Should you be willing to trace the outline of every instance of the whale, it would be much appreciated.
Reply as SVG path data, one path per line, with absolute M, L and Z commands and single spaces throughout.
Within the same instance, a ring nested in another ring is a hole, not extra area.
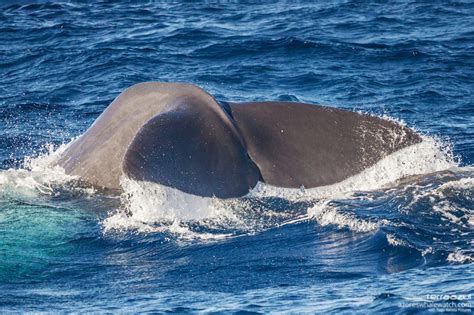
M 118 95 L 86 132 L 71 143 L 61 155 L 57 163 L 69 174 L 77 176 L 87 184 L 110 191 L 121 191 L 120 181 L 123 176 L 139 181 L 150 182 L 177 189 L 183 192 L 204 197 L 233 198 L 245 196 L 260 182 L 279 187 L 290 188 L 310 188 L 335 184 L 363 171 L 394 152 L 422 141 L 421 137 L 412 129 L 394 121 L 363 113 L 314 104 L 276 101 L 236 102 L 217 100 L 210 94 L 198 86 L 187 83 L 146 82 L 133 85 Z

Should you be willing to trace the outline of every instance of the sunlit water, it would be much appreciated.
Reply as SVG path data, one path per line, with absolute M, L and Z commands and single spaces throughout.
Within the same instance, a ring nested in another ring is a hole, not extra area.
M 432 295 L 456 294 L 457 311 L 468 311 L 460 302 L 474 303 L 460 295 L 474 294 L 474 211 L 474 142 L 473 138 L 474 44 L 474 4 L 460 2 L 421 5 L 403 1 L 393 4 L 376 5 L 353 2 L 310 4 L 269 4 L 248 6 L 233 4 L 196 4 L 87 5 L 68 2 L 52 4 L 5 4 L 0 9 L 0 311 L 95 311 L 254 312 L 398 312 L 442 310 L 429 303 L 447 302 Z M 53 163 L 73 138 L 81 135 L 121 90 L 142 81 L 192 81 L 222 100 L 285 100 L 311 102 L 370 113 L 403 122 L 423 135 L 423 142 L 393 154 L 362 173 L 335 185 L 311 189 L 283 189 L 259 184 L 246 198 L 223 200 L 193 196 L 160 185 L 140 183 L 122 177 L 123 195 L 115 196 L 80 185 Z

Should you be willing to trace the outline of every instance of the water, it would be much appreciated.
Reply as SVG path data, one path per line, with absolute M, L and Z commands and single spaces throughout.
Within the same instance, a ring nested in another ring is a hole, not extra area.
M 404 1 L 380 4 L 346 1 L 249 5 L 184 3 L 98 4 L 9 1 L 0 5 L 0 311 L 158 312 L 355 312 L 468 311 L 473 298 L 462 296 L 474 293 L 473 261 L 474 135 L 474 5 L 468 1 L 427 3 Z M 365 112 L 401 121 L 424 135 L 423 143 L 392 155 L 364 173 L 336 185 L 309 190 L 286 190 L 260 185 L 247 197 L 237 200 L 219 200 L 194 197 L 156 185 L 146 185 L 123 178 L 124 195 L 113 196 L 79 186 L 54 165 L 54 160 L 72 138 L 79 136 L 124 88 L 142 81 L 194 82 L 222 100 L 286 100 L 316 103 Z M 441 294 L 449 294 L 457 300 L 446 300 Z M 454 302 L 454 308 L 435 303 Z

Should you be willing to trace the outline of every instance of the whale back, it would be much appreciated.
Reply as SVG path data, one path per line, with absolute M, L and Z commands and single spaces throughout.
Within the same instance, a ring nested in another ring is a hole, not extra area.
M 251 102 L 247 103 L 229 103 L 232 116 L 243 138 L 250 156 L 259 169 L 264 182 L 275 186 L 297 188 L 302 186 L 309 188 L 337 183 L 364 170 L 386 156 L 404 147 L 420 142 L 421 138 L 412 130 L 395 122 L 364 114 L 316 105 L 287 102 Z
M 214 146 L 221 144 L 227 151 L 216 155 L 214 159 L 220 162 L 227 159 L 229 164 L 233 163 L 232 157 L 224 156 L 229 151 L 240 159 L 238 165 L 254 169 L 255 167 L 248 158 L 247 154 L 241 143 L 240 136 L 225 112 L 217 103 L 212 96 L 196 86 L 188 84 L 149 82 L 135 85 L 122 92 L 107 108 L 84 134 L 73 142 L 63 154 L 59 161 L 59 165 L 63 167 L 68 174 L 80 176 L 81 180 L 96 186 L 109 189 L 120 189 L 120 177 L 124 173 L 123 168 L 125 155 L 130 145 L 143 128 L 131 152 L 135 152 L 144 164 L 137 168 L 132 167 L 138 163 L 129 153 L 126 163 L 127 175 L 133 178 L 144 180 L 152 180 L 147 172 L 157 172 L 161 174 L 168 165 L 152 159 L 152 153 L 157 152 L 157 147 L 151 148 L 144 144 L 152 144 L 159 147 L 160 143 L 167 143 L 163 137 L 165 130 L 148 132 L 147 122 L 154 117 L 178 117 L 176 113 L 182 113 L 188 111 L 188 115 L 181 115 L 190 119 L 198 117 L 204 122 L 203 127 L 210 127 L 210 131 L 222 132 L 220 140 L 216 139 L 217 133 L 212 134 Z M 181 143 L 174 143 L 174 149 L 179 159 L 179 147 L 189 145 L 195 135 L 191 133 L 186 137 L 180 138 Z M 229 174 L 228 181 L 233 181 L 232 176 L 241 176 L 246 182 L 247 177 L 241 174 L 237 166 L 233 166 L 235 171 Z M 188 124 L 183 121 L 176 121 L 175 130 L 187 130 Z M 167 176 L 180 175 L 180 167 L 173 168 L 176 173 L 169 171 Z M 255 184 L 259 176 L 258 172 L 247 171 L 253 176 Z M 202 147 L 212 142 L 205 140 L 206 135 L 202 133 Z M 137 150 L 137 143 L 144 146 Z M 146 139 L 147 135 L 154 138 Z M 170 178 L 166 183 L 172 183 Z M 177 188 L 184 188 L 178 184 Z M 165 153 L 171 154 L 169 150 Z M 197 174 L 188 174 L 192 176 Z
M 149 82 L 135 85 L 126 90 L 117 97 L 86 132 L 69 146 L 60 158 L 59 163 L 69 174 L 80 176 L 82 180 L 95 186 L 120 190 L 120 177 L 124 174 L 132 179 L 157 183 L 196 195 L 226 198 L 243 196 L 260 181 L 279 187 L 298 188 L 302 186 L 308 188 L 332 184 L 350 177 L 373 165 L 386 156 L 402 148 L 420 142 L 421 138 L 412 130 L 394 122 L 369 115 L 316 105 L 286 102 L 217 103 L 213 97 L 198 87 L 188 84 Z
M 211 111 L 207 109 L 208 104 L 199 102 L 193 98 L 183 103 L 176 109 L 157 115 L 146 123 L 139 131 L 126 152 L 123 163 L 123 172 L 133 179 L 157 183 L 199 196 L 226 198 L 237 197 L 247 194 L 256 184 L 261 177 L 258 169 L 249 157 L 241 141 L 240 136 L 223 110 Z

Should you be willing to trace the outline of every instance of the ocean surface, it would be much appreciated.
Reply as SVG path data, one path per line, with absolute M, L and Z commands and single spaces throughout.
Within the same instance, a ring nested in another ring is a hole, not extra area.
M 72 1 L 1 1 L 0 6 L 0 312 L 147 312 L 324 313 L 381 313 L 468 312 L 473 310 L 474 278 L 474 3 L 470 1 L 333 1 L 250 4 L 226 3 L 98 2 L 94 5 Z M 366 171 L 339 184 L 313 189 L 280 189 L 260 184 L 250 195 L 240 199 L 222 200 L 191 196 L 160 186 L 123 179 L 124 194 L 118 196 L 79 186 L 53 163 L 72 139 L 79 137 L 122 90 L 142 81 L 193 82 L 223 101 L 279 100 L 315 103 L 373 114 L 401 122 L 423 134 L 424 142 L 393 154 Z

